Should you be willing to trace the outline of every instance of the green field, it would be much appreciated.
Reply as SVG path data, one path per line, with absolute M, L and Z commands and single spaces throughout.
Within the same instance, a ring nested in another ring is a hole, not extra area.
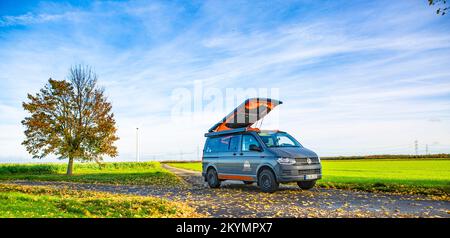
M 171 162 L 166 164 L 171 166 L 184 169 L 191 170 L 195 171 L 202 172 L 202 166 L 201 162 Z
M 322 187 L 353 189 L 376 192 L 378 191 L 417 194 L 448 196 L 450 193 L 450 160 L 446 159 L 393 159 L 347 160 L 323 160 L 323 179 L 318 181 L 318 185 Z M 201 162 L 192 162 L 190 163 L 168 163 L 172 166 L 192 170 L 201 171 Z
M 0 219 L 5 217 L 12 218 L 18 217 L 29 218 L 43 217 L 47 218 L 74 217 L 79 218 L 112 217 L 202 217 L 190 207 L 185 204 L 177 202 L 171 202 L 162 199 L 145 196 L 141 196 L 121 195 L 108 193 L 80 191 L 64 189 L 54 189 L 42 186 L 36 187 L 0 184 Z
M 78 163 L 74 164 L 73 176 L 65 176 L 66 164 L 0 164 L 0 180 L 30 180 L 53 181 L 64 181 L 88 183 L 128 184 L 156 185 L 165 186 L 173 186 L 182 184 L 178 177 L 161 167 L 161 164 L 157 162 L 120 162 L 116 163 L 105 163 L 101 166 L 95 163 Z
M 386 192 L 434 195 L 448 197 L 450 193 L 450 159 L 405 159 L 355 159 L 323 160 L 323 179 L 319 180 L 318 186 L 323 187 L 361 190 L 375 192 Z M 74 176 L 65 176 L 66 164 L 0 164 L 0 180 L 30 180 L 53 181 L 63 181 L 89 183 L 127 184 L 165 186 L 182 186 L 183 184 L 179 177 L 166 170 L 157 162 L 121 162 L 117 163 L 105 163 L 101 166 L 95 163 L 79 163 L 74 165 Z M 172 166 L 191 170 L 201 171 L 201 164 L 197 162 L 181 163 L 167 163 Z

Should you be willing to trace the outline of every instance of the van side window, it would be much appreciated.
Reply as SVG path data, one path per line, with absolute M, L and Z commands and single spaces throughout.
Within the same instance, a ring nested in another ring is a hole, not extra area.
M 238 150 L 239 144 L 240 140 L 239 142 L 240 136 L 238 135 L 236 136 L 232 136 L 230 139 L 229 151 L 233 152 L 237 152 Z
M 228 151 L 230 140 L 231 136 L 227 136 L 225 137 L 217 138 L 219 139 L 217 145 L 217 152 L 224 152 Z
M 259 146 L 257 147 L 261 147 L 259 143 L 253 135 L 243 135 L 242 140 L 242 151 L 250 151 L 250 145 L 252 145 L 253 144 Z
M 237 151 L 238 149 L 239 140 L 239 136 L 227 136 L 223 137 L 209 138 L 205 147 L 205 153 L 225 152 L 230 151 Z

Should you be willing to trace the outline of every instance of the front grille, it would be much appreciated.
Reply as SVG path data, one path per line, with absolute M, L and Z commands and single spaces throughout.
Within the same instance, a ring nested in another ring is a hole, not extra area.
M 319 174 L 321 173 L 321 169 L 311 169 L 307 170 L 298 170 L 298 175 L 304 175 L 315 174 Z
M 292 171 L 290 170 L 282 170 L 282 175 L 287 176 L 291 176 L 292 175 Z
M 297 164 L 306 165 L 308 165 L 307 160 L 307 158 L 295 158 Z M 307 157 L 311 160 L 311 164 L 319 164 L 319 160 L 318 157 Z
M 282 176 L 299 176 L 315 174 L 321 174 L 321 169 L 307 169 L 305 170 L 282 170 Z

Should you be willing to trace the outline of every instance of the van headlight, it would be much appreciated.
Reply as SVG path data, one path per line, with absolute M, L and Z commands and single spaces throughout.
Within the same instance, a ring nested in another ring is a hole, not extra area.
M 286 165 L 292 165 L 296 163 L 295 159 L 291 158 L 281 157 L 277 159 L 277 161 L 279 164 Z

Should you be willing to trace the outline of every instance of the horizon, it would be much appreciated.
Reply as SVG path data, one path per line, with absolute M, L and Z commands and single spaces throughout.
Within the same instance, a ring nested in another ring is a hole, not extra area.
M 140 155 L 141 161 L 199 158 L 205 140 L 204 133 L 227 114 L 248 95 L 273 95 L 284 102 L 262 121 L 262 129 L 280 129 L 292 135 L 304 145 L 324 157 L 393 154 L 409 155 L 450 153 L 450 29 L 449 15 L 440 16 L 425 1 L 412 1 L 354 2 L 280 1 L 276 3 L 235 1 L 181 2 L 157 1 L 152 2 L 138 1 L 95 2 L 85 1 L 25 1 L 19 4 L 14 1 L 1 1 L 0 6 L 0 117 L 0 163 L 21 162 L 60 162 L 51 157 L 40 160 L 32 159 L 21 144 L 24 130 L 20 122 L 26 115 L 20 104 L 26 100 L 27 93 L 35 94 L 51 79 L 64 80 L 71 65 L 84 64 L 91 65 L 99 76 L 98 84 L 105 88 L 105 93 L 112 103 L 120 139 L 116 142 L 120 155 L 116 158 L 105 158 L 109 161 L 135 161 L 136 128 L 139 127 Z M 245 93 L 236 92 L 228 94 L 228 90 L 243 89 Z M 179 100 L 180 93 L 188 94 L 187 98 Z M 182 115 L 176 112 L 189 112 Z
M 343 159 L 366 160 L 394 160 L 403 159 L 408 160 L 415 159 L 419 160 L 436 159 L 447 159 L 450 154 L 446 153 L 442 154 L 415 155 L 411 154 L 395 154 L 361 155 L 355 156 L 351 155 L 347 156 L 331 156 L 319 157 L 323 160 L 339 160 Z M 176 162 L 201 162 L 203 159 L 187 159 L 179 160 L 175 159 L 159 160 L 144 160 L 136 161 L 136 158 L 129 158 L 126 160 L 122 160 L 110 159 L 100 162 L 103 163 L 107 163 L 134 162 L 132 163 L 159 162 L 169 163 Z M 28 160 L 8 161 L 1 161 L 0 159 L 0 164 L 47 164 L 49 163 L 54 164 L 58 164 L 67 165 L 66 159 L 50 159 L 31 159 L 32 161 Z M 80 161 L 80 163 L 101 163 L 90 161 Z M 439 157 L 444 155 L 448 157 Z M 393 158 L 389 158 L 392 156 Z M 394 157 L 398 156 L 398 158 Z

